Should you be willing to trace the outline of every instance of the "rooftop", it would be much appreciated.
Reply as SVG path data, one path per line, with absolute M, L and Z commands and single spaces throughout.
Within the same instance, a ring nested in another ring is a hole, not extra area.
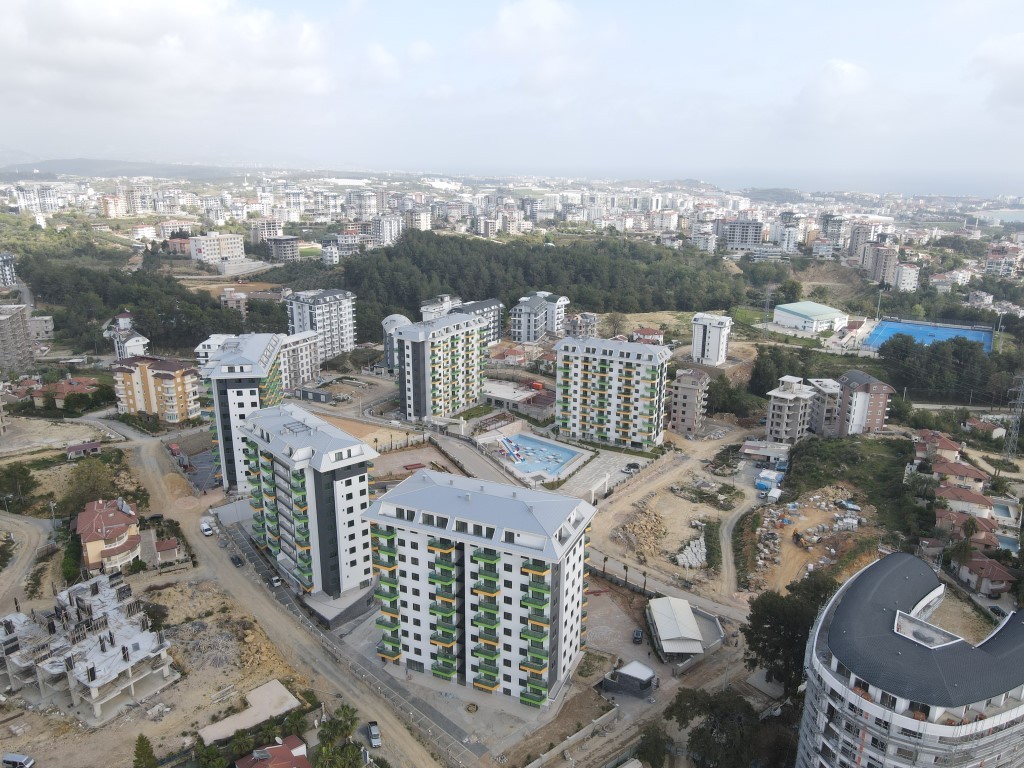
M 399 327 L 394 330 L 395 337 L 411 341 L 425 341 L 436 336 L 443 336 L 449 333 L 473 328 L 480 329 L 486 327 L 486 321 L 479 316 L 463 314 L 458 311 L 435 319 L 410 324 Z
M 371 461 L 380 455 L 363 442 L 294 404 L 288 404 L 256 411 L 250 415 L 241 429 L 241 433 L 295 468 L 310 466 L 318 471 L 328 471 L 338 466 L 364 461 Z
M 671 351 L 668 347 L 661 345 L 646 344 L 616 339 L 605 339 L 589 337 L 560 339 L 552 348 L 557 352 L 588 354 L 584 351 L 588 346 L 596 349 L 596 354 L 606 357 L 643 360 L 655 363 L 661 363 L 667 361 L 671 356 Z
M 837 309 L 811 301 L 802 301 L 798 302 L 777 305 L 775 309 L 810 320 L 817 321 L 825 321 L 847 316 L 847 313 Z
M 216 351 L 211 351 L 209 361 L 203 369 L 202 374 L 204 378 L 254 378 L 268 375 L 277 353 L 286 337 L 281 334 L 260 333 L 225 337 Z M 239 368 L 244 366 L 250 369 L 243 373 Z M 229 367 L 237 369 L 234 371 L 226 371 Z
M 111 540 L 118 537 L 133 525 L 138 525 L 137 506 L 119 498 L 114 500 L 99 500 L 88 502 L 77 517 L 76 530 L 83 542 Z

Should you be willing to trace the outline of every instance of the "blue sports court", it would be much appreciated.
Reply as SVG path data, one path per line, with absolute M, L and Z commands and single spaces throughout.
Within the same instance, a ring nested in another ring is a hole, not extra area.
M 993 330 L 983 328 L 970 328 L 957 326 L 898 320 L 882 320 L 869 334 L 863 345 L 868 348 L 876 349 L 895 335 L 902 334 L 910 336 L 918 343 L 926 345 L 959 337 L 972 341 L 983 342 L 985 352 L 992 352 Z

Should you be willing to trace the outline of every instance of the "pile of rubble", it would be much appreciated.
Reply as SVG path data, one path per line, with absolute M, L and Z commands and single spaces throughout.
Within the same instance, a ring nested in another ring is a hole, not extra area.
M 624 541 L 627 547 L 633 550 L 637 558 L 642 564 L 648 557 L 661 551 L 661 545 L 667 532 L 663 517 L 649 504 L 656 494 L 652 492 L 633 504 L 635 511 L 628 521 L 612 532 L 611 538 Z

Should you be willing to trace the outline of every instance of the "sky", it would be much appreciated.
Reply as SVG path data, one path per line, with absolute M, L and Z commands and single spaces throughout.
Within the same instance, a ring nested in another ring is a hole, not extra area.
M 1024 152 L 1020 146 L 1024 113 L 1024 4 L 1017 0 L 718 0 L 714 2 L 569 0 L 507 0 L 242 2 L 234 0 L 4 0 L 0 41 L 0 159 L 70 157 L 447 174 L 568 176 L 601 179 L 701 179 L 728 188 L 783 186 L 805 189 L 1024 195 Z

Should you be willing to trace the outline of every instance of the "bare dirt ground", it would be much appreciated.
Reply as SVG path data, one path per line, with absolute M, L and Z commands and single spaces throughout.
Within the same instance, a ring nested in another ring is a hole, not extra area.
M 627 321 L 623 333 L 628 334 L 640 327 L 659 329 L 661 325 L 666 325 L 669 329 L 666 333 L 666 340 L 675 339 L 685 341 L 691 338 L 692 334 L 691 324 L 693 312 L 658 311 L 645 313 L 631 313 L 626 315 Z M 600 315 L 600 322 L 604 323 L 608 315 Z
M 404 469 L 408 465 L 421 464 L 428 468 L 441 468 L 445 471 L 457 474 L 462 474 L 451 462 L 432 445 L 426 446 L 416 446 L 398 451 L 390 452 L 375 460 L 373 476 L 375 480 L 388 482 L 400 480 L 413 474 L 416 470 Z
M 267 291 L 281 288 L 280 284 L 259 281 L 247 282 L 240 284 L 235 281 L 229 281 L 217 280 L 217 278 L 211 278 L 214 282 L 197 284 L 200 281 L 188 281 L 188 286 L 193 292 L 203 291 L 207 292 L 214 296 L 218 296 L 223 292 L 224 288 L 234 288 L 241 292 Z
M 70 421 L 55 421 L 15 416 L 8 416 L 9 428 L 0 445 L 0 457 L 13 457 L 17 460 L 24 453 L 45 448 L 66 448 L 68 444 L 78 443 L 102 439 L 106 435 L 96 428 L 85 423 Z
M 175 625 L 166 631 L 173 644 L 171 653 L 183 678 L 145 703 L 99 729 L 85 731 L 71 718 L 55 713 L 28 713 L 18 722 L 27 721 L 32 729 L 25 735 L 3 739 L 5 748 L 33 755 L 40 764 L 59 765 L 67 763 L 68 743 L 57 736 L 73 734 L 76 766 L 129 765 L 136 733 L 144 733 L 151 739 L 158 754 L 175 751 L 184 745 L 185 736 L 226 714 L 228 709 L 245 707 L 242 694 L 272 679 L 280 679 L 299 692 L 308 682 L 296 674 L 271 644 L 252 616 L 241 610 L 213 582 L 188 580 L 187 576 L 176 584 L 161 575 L 130 579 L 135 591 L 143 600 L 165 606 L 169 612 L 167 623 Z M 162 702 L 171 711 L 151 719 L 144 711 Z M 214 703 L 213 696 L 227 688 L 232 692 L 222 700 Z M 147 587 L 167 587 L 148 593 Z M 40 608 L 47 601 L 37 601 Z
M 317 416 L 353 436 L 358 438 L 371 446 L 386 446 L 392 443 L 399 445 L 403 444 L 410 433 L 404 430 L 377 425 L 337 416 L 333 416 L 322 411 L 317 411 Z
M 971 643 L 976 645 L 986 638 L 995 628 L 994 622 L 986 617 L 981 616 L 970 601 L 962 596 L 956 589 L 947 585 L 942 601 L 930 618 L 930 622 L 940 627 L 956 634 Z
M 829 292 L 829 301 L 840 301 L 851 298 L 862 290 L 858 280 L 851 281 L 851 270 L 836 263 L 814 262 L 806 270 L 795 273 L 795 277 L 803 287 L 803 292 L 806 297 L 815 287 L 824 286 Z
M 543 726 L 506 753 L 508 765 L 513 767 L 526 765 L 533 759 L 552 748 L 566 738 L 579 730 L 608 710 L 609 705 L 592 687 L 587 686 L 571 697 L 562 707 L 556 719 Z M 595 683 L 606 670 L 602 667 L 601 672 L 593 676 Z

